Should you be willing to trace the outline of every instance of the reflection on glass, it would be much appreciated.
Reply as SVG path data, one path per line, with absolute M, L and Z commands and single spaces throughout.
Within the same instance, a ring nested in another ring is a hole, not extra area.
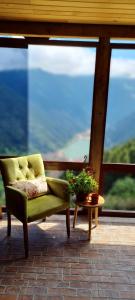
M 25 49 L 4 48 L 0 48 L 0 155 L 12 155 L 21 154 L 27 152 L 28 125 L 27 116 L 27 69 L 27 50 Z
M 44 158 L 48 160 L 69 161 L 83 161 L 84 155 L 88 155 L 89 151 L 90 131 L 90 125 L 92 105 L 93 77 L 95 66 L 95 49 L 85 49 L 80 47 L 40 46 L 33 46 L 29 46 L 29 152 L 42 152 Z

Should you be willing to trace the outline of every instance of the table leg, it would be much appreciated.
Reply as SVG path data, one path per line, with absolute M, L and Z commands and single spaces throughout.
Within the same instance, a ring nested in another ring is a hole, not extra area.
M 92 221 L 92 210 L 89 206 L 88 211 L 88 217 L 89 229 L 88 236 L 88 240 L 91 240 L 91 235 Z
M 75 228 L 76 220 L 77 220 L 78 206 L 76 204 L 74 214 L 73 227 L 74 228 Z
M 98 207 L 95 207 L 95 225 L 98 226 Z
M 2 207 L 0 205 L 0 219 L 2 219 Z

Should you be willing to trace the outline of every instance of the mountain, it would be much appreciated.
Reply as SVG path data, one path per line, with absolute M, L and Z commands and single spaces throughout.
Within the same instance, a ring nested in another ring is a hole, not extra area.
M 106 129 L 105 140 L 105 148 L 108 149 L 116 145 L 121 144 L 128 141 L 130 139 L 134 139 L 135 137 L 135 111 L 134 111 L 124 118 L 116 123 L 116 125 L 111 127 L 112 128 L 107 127 Z
M 90 126 L 90 112 L 91 102 L 92 80 L 89 80 L 89 77 L 72 77 L 61 75 L 56 75 L 41 71 L 42 70 L 33 70 L 29 72 L 29 100 L 30 114 L 30 142 L 32 149 L 35 143 L 35 136 L 36 140 L 37 147 L 41 148 L 41 137 L 43 141 L 42 150 L 45 152 L 57 150 L 63 147 L 69 140 L 73 138 L 75 134 L 83 131 Z M 38 136 L 40 131 L 40 137 Z
M 115 128 L 119 122 L 123 120 L 128 116 L 134 112 L 135 112 L 135 79 L 133 78 L 126 78 L 122 77 L 118 78 L 113 78 L 113 76 L 110 80 L 109 87 L 108 101 L 107 116 L 107 122 L 111 127 Z
M 66 152 L 71 142 L 78 142 L 84 133 L 86 143 L 86 133 L 90 127 L 91 112 L 92 106 L 92 95 L 93 77 L 87 76 L 73 76 L 59 75 L 48 73 L 39 69 L 26 71 L 24 70 L 0 71 L 0 134 L 1 138 L 0 147 L 0 152 L 4 154 L 15 152 L 16 153 L 39 151 L 43 153 L 57 153 L 62 149 Z M 108 148 L 134 137 L 135 127 L 135 89 L 134 80 L 121 78 L 118 79 L 112 78 L 110 82 L 109 103 L 107 115 L 107 124 L 105 144 L 106 148 Z M 78 143 L 75 147 L 83 147 L 84 143 Z M 89 133 L 87 136 L 89 138 Z
M 9 71 L 7 72 L 0 72 L 0 154 L 12 154 L 18 152 L 16 151 L 22 152 L 26 152 L 28 145 L 28 122 L 27 117 L 28 119 L 27 98 L 27 72 Z
M 1 152 L 7 151 L 16 147 L 18 151 L 22 151 L 22 144 L 25 143 L 24 151 L 26 148 L 27 140 L 29 141 L 29 145 L 28 151 L 40 151 L 44 153 L 55 151 L 64 146 L 66 142 L 72 138 L 77 133 L 83 131 L 90 126 L 90 103 L 92 87 L 92 81 L 87 77 L 78 77 L 58 76 L 44 72 L 40 70 L 33 70 L 28 73 L 24 70 L 14 71 L 10 71 L 0 72 L 0 89 L 2 90 L 1 97 L 1 112 L 0 131 L 3 141 L 0 146 Z M 14 122 L 11 122 L 11 117 Z M 20 136 L 20 130 L 22 134 Z

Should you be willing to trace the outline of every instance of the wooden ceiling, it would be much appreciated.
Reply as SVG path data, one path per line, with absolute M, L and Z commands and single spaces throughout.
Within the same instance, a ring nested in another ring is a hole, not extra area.
M 77 23 L 86 24 L 95 24 L 130 25 L 135 25 L 135 0 L 49 0 L 0 0 L 0 20 L 28 21 L 51 22 Z

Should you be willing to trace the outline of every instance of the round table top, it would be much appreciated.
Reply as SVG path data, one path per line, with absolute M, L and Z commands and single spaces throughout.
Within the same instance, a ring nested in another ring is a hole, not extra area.
M 91 201 L 90 200 L 86 201 L 78 201 L 74 202 L 76 203 L 76 205 L 83 207 L 87 207 L 87 208 L 91 207 L 89 208 L 94 207 L 92 208 L 102 206 L 104 203 L 105 202 L 103 197 L 99 195 L 98 198 L 98 203 L 96 204 L 91 204 Z

